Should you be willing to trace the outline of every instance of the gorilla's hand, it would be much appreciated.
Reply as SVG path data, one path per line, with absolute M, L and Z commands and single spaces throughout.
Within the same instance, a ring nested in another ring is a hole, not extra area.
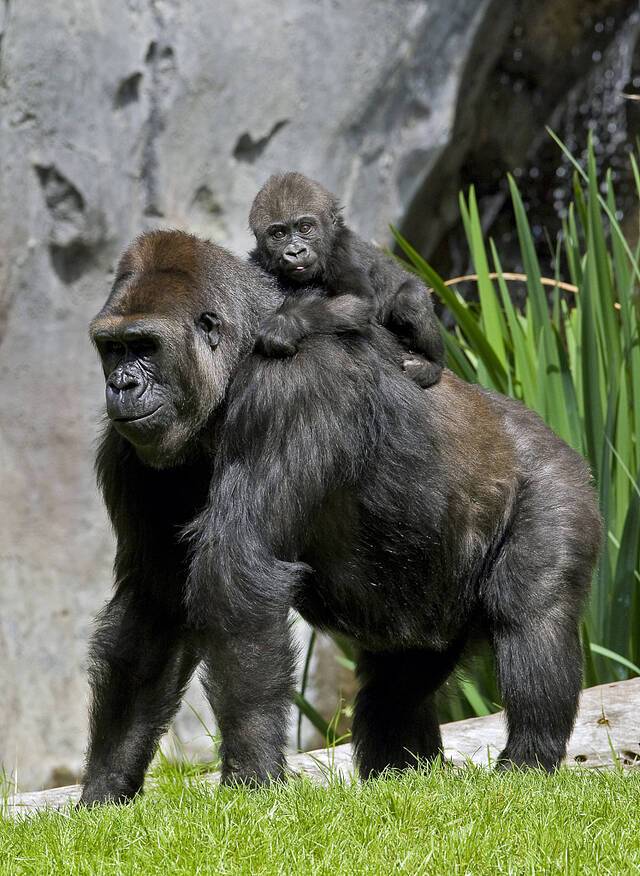
M 310 335 L 325 334 L 366 334 L 370 329 L 374 314 L 372 302 L 349 295 L 342 295 L 331 297 L 311 292 L 301 296 L 293 296 L 287 299 L 276 312 L 264 319 L 259 326 L 254 348 L 256 352 L 271 357 L 281 357 L 292 356 L 298 351 L 301 341 Z
M 304 338 L 307 333 L 306 327 L 300 319 L 296 317 L 295 313 L 285 312 L 280 310 L 264 319 L 259 328 L 254 347 L 256 352 L 269 357 L 287 357 L 292 356 L 297 352 L 300 341 Z

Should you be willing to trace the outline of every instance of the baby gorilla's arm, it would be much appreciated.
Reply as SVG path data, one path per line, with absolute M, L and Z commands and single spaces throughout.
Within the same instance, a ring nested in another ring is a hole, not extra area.
M 269 357 L 282 357 L 293 356 L 298 350 L 300 342 L 306 337 L 316 334 L 366 333 L 374 318 L 373 302 L 350 295 L 343 295 L 328 297 L 314 293 L 288 297 L 278 310 L 262 321 L 259 327 L 254 347 L 255 351 Z

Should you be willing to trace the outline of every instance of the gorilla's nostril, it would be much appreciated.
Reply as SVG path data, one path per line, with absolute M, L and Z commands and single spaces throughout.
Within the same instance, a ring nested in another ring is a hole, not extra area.
M 115 374 L 110 376 L 107 382 L 107 386 L 113 391 L 118 392 L 134 389 L 139 386 L 139 381 L 131 375 L 127 374 Z

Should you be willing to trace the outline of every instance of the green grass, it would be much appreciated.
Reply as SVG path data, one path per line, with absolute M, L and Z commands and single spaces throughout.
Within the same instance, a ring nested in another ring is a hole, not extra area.
M 537 772 L 501 774 L 481 769 L 434 768 L 431 772 L 416 772 L 359 785 L 335 780 L 327 789 L 301 779 L 267 790 L 214 789 L 200 778 L 185 779 L 183 771 L 164 767 L 156 786 L 132 805 L 79 812 L 45 813 L 15 822 L 0 821 L 0 874 L 93 874 L 299 874 L 550 874 L 623 874 L 640 872 L 640 844 L 637 816 L 640 806 L 640 772 L 622 773 L 562 770 L 550 778 Z

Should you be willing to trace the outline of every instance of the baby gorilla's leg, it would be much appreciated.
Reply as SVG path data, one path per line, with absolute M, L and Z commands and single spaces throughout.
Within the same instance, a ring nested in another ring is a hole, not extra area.
M 390 312 L 385 322 L 388 328 L 397 335 L 407 352 L 403 366 L 404 370 L 419 386 L 426 388 L 438 382 L 441 376 L 445 357 L 444 344 L 438 321 L 435 314 L 430 294 L 422 284 L 413 278 L 405 281 L 395 295 Z
M 422 388 L 426 388 L 431 386 L 438 382 L 442 373 L 442 367 L 439 363 L 433 362 L 418 354 L 412 352 L 407 355 L 403 362 L 403 371 L 415 382 Z

